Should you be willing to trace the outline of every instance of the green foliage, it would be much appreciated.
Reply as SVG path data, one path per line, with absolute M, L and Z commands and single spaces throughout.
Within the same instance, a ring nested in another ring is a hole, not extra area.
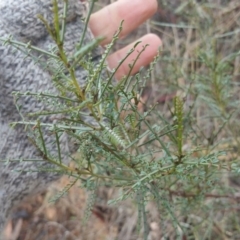
M 139 223 L 144 225 L 144 239 L 147 239 L 149 231 L 146 206 L 151 201 L 155 202 L 161 216 L 161 229 L 169 228 L 165 224 L 171 225 L 176 234 L 174 239 L 181 239 L 189 234 L 195 239 L 215 239 L 226 234 L 213 231 L 218 220 L 208 219 L 219 209 L 223 209 L 227 204 L 225 199 L 233 197 L 231 187 L 225 187 L 228 172 L 240 172 L 238 156 L 230 159 L 224 156 L 229 153 L 229 146 L 219 147 L 225 141 L 239 144 L 238 134 L 239 130 L 239 102 L 232 86 L 232 63 L 239 54 L 234 52 L 228 53 L 219 52 L 221 43 L 214 32 L 208 7 L 189 1 L 192 11 L 199 15 L 199 22 L 186 23 L 199 31 L 191 41 L 198 37 L 202 40 L 200 45 L 185 59 L 172 55 L 168 52 L 160 52 L 147 71 L 131 77 L 130 73 L 138 58 L 147 46 L 144 46 L 136 59 L 129 67 L 129 74 L 117 83 L 113 81 L 117 68 L 111 72 L 107 71 L 105 61 L 113 45 L 117 41 L 122 25 L 105 51 L 99 63 L 95 66 L 91 61 L 91 52 L 101 39 L 94 40 L 86 46 L 80 41 L 79 46 L 72 58 L 65 53 L 63 49 L 65 23 L 59 23 L 58 10 L 54 0 L 54 25 L 52 30 L 46 21 L 41 17 L 54 41 L 59 54 L 48 52 L 7 39 L 7 43 L 14 45 L 31 55 L 31 50 L 39 51 L 49 59 L 45 67 L 51 70 L 58 94 L 44 93 L 15 93 L 16 103 L 21 96 L 29 95 L 52 107 L 49 111 L 28 113 L 30 117 L 53 116 L 61 115 L 54 124 L 38 121 L 25 121 L 14 123 L 32 126 L 34 130 L 29 132 L 29 136 L 42 153 L 46 161 L 56 164 L 64 173 L 81 180 L 84 187 L 92 192 L 86 214 L 87 219 L 94 203 L 96 188 L 101 185 L 121 188 L 122 192 L 118 198 L 108 201 L 116 204 L 120 201 L 132 198 L 136 200 L 139 214 Z M 173 100 L 167 102 L 168 110 L 163 111 L 162 105 L 155 102 L 142 113 L 138 108 L 141 92 L 153 72 L 160 58 L 162 69 L 157 83 L 163 86 L 166 92 L 179 92 Z M 79 146 L 79 154 L 72 156 L 75 168 L 63 164 L 60 149 L 60 138 L 63 133 L 68 135 L 70 140 Z M 58 154 L 53 157 L 45 143 L 44 132 L 55 136 L 53 144 L 57 146 Z M 80 87 L 74 70 L 79 67 L 85 69 L 88 73 L 85 85 Z M 233 225 L 239 223 L 239 219 L 234 215 L 226 221 L 234 222 L 230 231 L 235 232 Z M 177 13 L 187 11 L 187 5 L 182 4 Z M 62 196 L 73 184 L 69 184 L 56 198 Z M 118 68 L 130 54 L 135 51 L 135 46 L 119 64 Z M 179 84 L 179 78 L 185 79 L 185 85 Z M 37 59 L 38 64 L 44 64 L 41 59 Z M 203 20 L 207 22 L 201 30 Z M 206 197 L 211 199 L 206 203 Z M 167 235 L 164 229 L 163 236 Z M 202 230 L 208 226 L 208 230 Z

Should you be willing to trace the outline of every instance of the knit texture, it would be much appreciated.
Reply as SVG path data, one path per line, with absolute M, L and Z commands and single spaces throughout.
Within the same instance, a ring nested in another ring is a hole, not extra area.
M 14 91 L 27 92 L 25 91 L 37 92 L 48 91 L 52 93 L 56 91 L 53 86 L 50 73 L 40 66 L 35 63 L 31 58 L 26 58 L 25 54 L 11 46 L 0 43 L 0 160 L 27 159 L 40 159 L 38 150 L 30 142 L 22 126 L 18 126 L 13 129 L 9 127 L 9 123 L 21 120 L 13 100 L 12 92 Z M 52 23 L 52 0 L 0 0 L 0 38 L 8 38 L 10 34 L 14 39 L 27 43 L 30 42 L 34 45 L 40 48 L 48 49 L 53 43 L 47 32 L 43 23 L 38 19 L 37 15 L 41 14 L 48 22 Z M 12 162 L 7 164 L 2 161 L 0 163 L 0 235 L 1 235 L 3 227 L 13 207 L 28 195 L 43 188 L 52 181 L 57 179 L 59 175 L 51 173 L 37 172 L 37 168 L 44 167 L 51 168 L 51 165 L 45 161 L 33 162 Z M 85 9 L 80 0 L 68 0 L 67 24 L 64 49 L 69 53 L 73 51 L 82 34 L 84 26 L 82 19 Z M 30 96 L 22 98 L 22 112 L 38 111 L 44 110 L 45 106 Z M 64 135 L 60 138 L 63 161 L 68 162 L 68 156 L 72 153 L 73 149 L 68 143 L 68 138 Z M 87 73 L 82 69 L 77 69 L 77 76 L 80 84 L 84 83 Z M 101 52 L 100 47 L 93 52 L 93 59 L 97 59 Z M 85 43 L 92 40 L 91 33 L 87 32 L 85 39 Z M 60 12 L 63 11 L 63 4 L 64 0 L 58 0 Z M 52 152 L 53 156 L 57 150 L 53 146 Z M 27 169 L 27 172 L 16 171 L 19 169 Z M 41 121 L 51 121 L 51 119 L 47 118 Z

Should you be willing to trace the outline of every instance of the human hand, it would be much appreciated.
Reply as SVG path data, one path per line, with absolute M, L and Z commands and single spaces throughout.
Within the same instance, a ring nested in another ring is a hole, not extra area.
M 89 26 L 95 37 L 100 36 L 105 37 L 102 43 L 103 46 L 111 42 L 112 37 L 119 27 L 121 21 L 124 20 L 123 27 L 120 37 L 123 38 L 145 21 L 153 15 L 157 10 L 157 0 L 147 0 L 147 4 L 145 0 L 120 0 L 108 6 L 93 14 L 90 19 Z M 130 71 L 128 66 L 137 56 L 139 51 L 141 51 L 143 46 L 147 44 L 149 45 L 145 51 L 141 55 L 133 69 L 132 74 L 134 74 L 139 71 L 140 67 L 148 65 L 153 59 L 156 55 L 160 46 L 163 45 L 159 37 L 153 34 L 148 34 L 137 40 L 142 42 L 137 47 L 134 53 L 133 52 L 129 58 L 121 65 L 116 74 L 116 78 L 120 79 Z M 119 61 L 125 57 L 127 52 L 133 47 L 135 43 L 133 43 L 115 52 L 108 57 L 108 64 L 111 69 L 116 67 L 119 63 Z
M 0 159 L 39 159 L 39 153 L 35 146 L 29 141 L 28 137 L 21 127 L 13 129 L 9 127 L 9 122 L 15 121 L 19 119 L 19 114 L 15 107 L 11 94 L 14 90 L 20 92 L 49 91 L 54 92 L 49 72 L 37 65 L 34 60 L 30 58 L 26 58 L 25 54 L 19 50 L 13 49 L 10 45 L 0 44 L 0 69 L 1 77 L 0 102 L 5 104 L 0 104 L 0 135 L 4 140 L 0 145 Z M 11 171 L 16 168 L 16 163 L 4 164 L 0 165 L 0 232 L 12 208 L 22 199 L 33 192 L 43 188 L 50 182 L 57 179 L 59 176 L 58 172 L 39 173 L 38 169 L 47 169 L 53 167 L 46 161 L 33 162 L 29 161 L 22 161 L 17 163 L 17 169 L 29 169 L 29 172 L 21 171 Z M 48 43 L 52 43 L 50 37 L 46 36 L 47 32 L 44 25 L 35 15 L 40 13 L 51 20 L 50 14 L 51 10 L 48 6 L 51 1 L 37 0 L 23 0 L 19 1 L 11 0 L 0 1 L 0 36 L 7 38 L 10 34 L 15 38 L 20 39 L 24 38 L 28 42 L 33 42 L 38 47 L 42 47 L 48 48 Z M 112 36 L 119 26 L 121 21 L 125 20 L 121 37 L 125 36 L 135 28 L 150 17 L 156 11 L 157 5 L 156 0 L 148 0 L 147 5 L 145 0 L 119 0 L 119 1 L 104 8 L 98 12 L 92 15 L 89 25 L 94 35 L 106 37 L 102 44 L 104 45 L 111 41 Z M 161 44 L 161 40 L 153 34 L 149 34 L 140 39 L 142 43 L 138 45 L 137 49 L 121 66 L 118 70 L 115 78 L 119 79 L 129 71 L 128 65 L 138 54 L 137 50 L 142 50 L 142 46 L 148 44 L 150 45 L 141 56 L 131 73 L 135 74 L 141 66 L 145 66 L 150 63 L 153 58 L 157 53 L 158 48 Z M 82 32 L 80 28 L 81 12 L 81 5 L 76 4 L 78 0 L 71 0 L 69 5 L 72 9 L 70 17 L 77 18 L 77 21 L 68 23 L 66 49 L 70 52 L 74 50 L 75 44 L 74 43 L 80 39 Z M 108 56 L 108 61 L 109 67 L 113 68 L 117 66 L 119 61 L 125 56 L 129 48 L 133 47 L 134 43 Z M 36 112 L 46 109 L 38 100 L 33 100 L 26 96 L 23 111 L 28 112 Z M 64 163 L 68 163 L 69 149 L 69 142 L 67 137 L 61 135 L 61 148 Z M 51 144 L 50 156 L 59 151 Z M 79 75 L 84 76 L 78 80 L 83 83 L 85 80 L 83 71 L 78 69 Z M 53 139 L 46 134 L 47 141 L 50 143 Z M 46 122 L 51 122 L 52 118 L 47 118 Z

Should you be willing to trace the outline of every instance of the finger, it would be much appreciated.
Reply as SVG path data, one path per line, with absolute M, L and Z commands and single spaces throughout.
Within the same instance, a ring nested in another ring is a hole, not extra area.
M 157 9 L 157 0 L 148 0 L 146 3 L 146 0 L 120 0 L 105 7 L 92 15 L 89 22 L 89 26 L 93 33 L 95 37 L 100 36 L 105 37 L 102 43 L 102 46 L 110 42 L 114 34 L 118 29 L 122 20 L 124 20 L 123 29 L 120 36 L 123 37 L 133 30 L 145 21 L 155 13 Z
M 149 45 L 146 49 L 140 56 L 135 65 L 131 73 L 132 75 L 138 72 L 141 67 L 143 66 L 147 66 L 154 58 L 157 54 L 158 50 L 162 45 L 162 43 L 160 39 L 157 35 L 151 34 L 149 34 L 139 39 L 141 42 L 136 48 L 134 52 L 127 58 L 119 68 L 115 76 L 117 79 L 121 79 L 123 76 L 128 74 L 130 69 L 128 64 L 132 64 L 137 57 L 140 50 L 141 51 L 143 47 L 147 44 Z M 119 50 L 108 57 L 107 61 L 110 68 L 111 69 L 115 68 L 119 65 L 119 61 L 124 58 L 129 50 L 133 48 L 133 47 L 136 42 L 135 42 Z

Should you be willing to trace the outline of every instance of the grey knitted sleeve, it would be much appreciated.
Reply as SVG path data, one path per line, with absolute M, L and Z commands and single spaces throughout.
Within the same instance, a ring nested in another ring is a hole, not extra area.
M 52 84 L 51 75 L 45 70 L 38 65 L 30 58 L 26 58 L 24 53 L 0 42 L 0 160 L 15 159 L 39 159 L 39 154 L 37 150 L 29 141 L 24 131 L 23 127 L 19 126 L 13 129 L 9 127 L 9 123 L 21 120 L 21 119 L 13 101 L 12 91 L 24 91 L 49 91 L 53 93 L 56 91 Z M 14 39 L 27 43 L 31 41 L 32 45 L 47 49 L 52 44 L 52 40 L 48 35 L 44 24 L 37 18 L 37 14 L 41 14 L 48 22 L 52 22 L 52 0 L 0 0 L 0 38 L 8 38 L 10 34 Z M 15 205 L 26 196 L 44 187 L 50 182 L 58 178 L 58 175 L 51 173 L 37 172 L 36 170 L 41 167 L 53 167 L 48 163 L 43 161 L 37 162 L 12 162 L 7 164 L 2 161 L 0 163 L 0 234 L 12 208 Z M 80 0 L 69 0 L 67 18 L 67 28 L 65 38 L 65 50 L 69 52 L 73 51 L 82 34 L 84 26 L 82 19 L 84 11 L 84 7 Z M 22 103 L 22 111 L 43 110 L 42 103 L 29 97 L 25 97 Z M 60 140 L 63 160 L 67 162 L 67 157 L 71 152 L 69 146 L 67 137 L 63 134 Z M 80 68 L 77 72 L 78 81 L 83 85 L 87 73 Z M 59 10 L 63 11 L 63 4 L 64 0 L 58 0 Z M 87 32 L 85 42 L 91 41 L 91 33 Z M 96 60 L 101 51 L 97 48 L 94 52 Z M 19 169 L 28 169 L 28 172 L 15 171 Z M 55 150 L 53 149 L 53 155 Z M 49 121 L 49 119 L 44 120 Z

